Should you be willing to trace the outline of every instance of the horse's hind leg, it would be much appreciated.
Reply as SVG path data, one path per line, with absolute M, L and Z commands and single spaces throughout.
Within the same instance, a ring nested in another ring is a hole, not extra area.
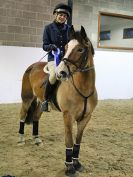
M 33 115 L 33 130 L 32 134 L 34 139 L 35 139 L 35 144 L 38 145 L 42 145 L 43 144 L 41 139 L 39 135 L 39 120 L 42 114 L 42 112 L 40 110 L 40 102 L 38 102 L 36 106 L 36 108 Z
M 83 169 L 83 168 L 80 162 L 79 161 L 80 144 L 82 139 L 83 133 L 84 130 L 86 126 L 90 119 L 90 115 L 86 117 L 83 117 L 85 118 L 78 122 L 77 123 L 77 129 L 76 142 L 73 147 L 73 162 L 75 170 L 80 171 L 84 170 Z
M 20 119 L 19 134 L 19 139 L 18 143 L 20 144 L 24 144 L 25 143 L 24 132 L 25 120 L 30 106 L 32 101 L 31 99 L 26 99 L 28 100 L 22 101 L 22 102 L 20 114 Z

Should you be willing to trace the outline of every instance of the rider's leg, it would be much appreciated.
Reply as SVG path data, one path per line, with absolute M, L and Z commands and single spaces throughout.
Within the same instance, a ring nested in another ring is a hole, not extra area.
M 55 67 L 54 62 L 55 61 L 51 61 L 49 62 L 48 63 L 49 77 L 48 82 L 47 80 L 45 91 L 45 95 L 44 93 L 45 100 L 42 104 L 41 110 L 44 111 L 46 111 L 47 113 L 48 109 L 48 104 L 49 98 L 53 90 L 53 86 L 56 81 Z

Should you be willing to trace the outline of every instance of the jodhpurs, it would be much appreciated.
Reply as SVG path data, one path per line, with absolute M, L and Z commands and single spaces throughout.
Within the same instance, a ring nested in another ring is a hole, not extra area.
M 49 78 L 49 81 L 52 86 L 56 81 L 56 78 L 55 65 L 54 61 L 52 61 L 48 62 Z

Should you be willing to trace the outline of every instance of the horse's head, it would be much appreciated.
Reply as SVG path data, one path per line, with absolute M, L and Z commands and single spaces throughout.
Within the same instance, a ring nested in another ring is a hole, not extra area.
M 65 53 L 64 57 L 61 61 L 57 68 L 57 79 L 62 80 L 67 80 L 73 73 L 78 72 L 83 72 L 89 70 L 92 66 L 93 68 L 93 60 L 94 50 L 91 42 L 87 36 L 85 30 L 83 26 L 81 26 L 81 30 L 79 31 L 75 31 L 73 27 L 73 25 L 70 30 L 70 40 L 66 46 L 65 49 L 66 50 Z

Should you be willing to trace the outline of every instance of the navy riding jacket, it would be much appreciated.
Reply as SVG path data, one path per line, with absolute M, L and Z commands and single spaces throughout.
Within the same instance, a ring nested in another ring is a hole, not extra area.
M 70 26 L 66 24 L 62 25 L 55 24 L 57 23 L 55 22 L 52 23 L 46 26 L 45 27 L 43 35 L 43 50 L 49 52 L 48 57 L 48 61 L 53 61 L 54 59 L 54 57 L 51 51 L 50 50 L 50 44 L 55 44 L 60 50 L 60 59 L 64 56 L 65 52 L 65 46 L 68 42 L 69 38 L 68 40 L 68 34 L 70 27 Z

